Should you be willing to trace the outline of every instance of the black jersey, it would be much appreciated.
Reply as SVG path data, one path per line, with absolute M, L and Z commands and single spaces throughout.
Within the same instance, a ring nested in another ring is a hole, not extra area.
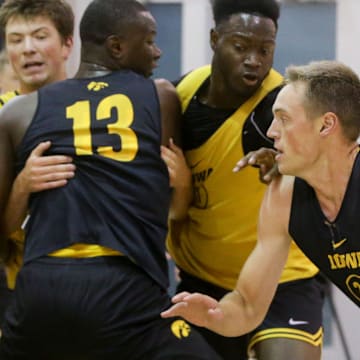
M 37 111 L 18 150 L 18 171 L 22 167 L 33 148 L 42 141 L 50 140 L 52 145 L 47 155 L 62 154 L 72 156 L 76 167 L 75 177 L 64 187 L 33 194 L 30 203 L 30 218 L 26 230 L 25 263 L 76 243 L 96 244 L 119 251 L 141 266 L 162 286 L 167 287 L 167 267 L 164 242 L 167 230 L 167 220 L 170 197 L 168 170 L 160 155 L 161 125 L 159 102 L 154 82 L 130 71 L 119 71 L 102 77 L 79 79 L 71 79 L 47 86 L 39 90 Z
M 331 222 L 327 220 L 321 209 L 313 189 L 303 180 L 295 178 L 289 228 L 289 232 L 297 244 L 322 272 L 355 303 L 360 307 L 360 222 L 358 216 L 360 212 L 360 194 L 358 189 L 360 181 L 360 158 L 358 154 L 340 211 L 335 221 Z

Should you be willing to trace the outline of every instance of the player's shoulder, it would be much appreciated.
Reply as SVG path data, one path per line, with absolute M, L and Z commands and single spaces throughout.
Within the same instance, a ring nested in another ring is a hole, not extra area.
M 34 114 L 37 107 L 38 101 L 37 102 L 38 96 L 38 92 L 36 91 L 29 94 L 23 95 L 18 95 L 13 98 L 1 107 L 0 117 L 2 122 L 5 123 L 8 121 L 14 121 L 19 118 L 27 117 Z
M 281 175 L 279 176 L 274 178 L 272 182 L 269 185 L 269 193 L 274 196 L 281 197 L 286 197 L 292 193 L 295 178 L 292 176 L 285 175 Z
M 160 99 L 160 102 L 165 101 L 179 101 L 176 89 L 173 84 L 169 81 L 165 79 L 161 78 L 159 78 L 154 81 L 157 92 Z
M 269 210 L 273 213 L 275 208 L 277 208 L 275 212 L 280 211 L 283 209 L 289 209 L 291 205 L 292 200 L 292 196 L 295 177 L 291 176 L 280 175 L 272 180 L 268 187 L 264 197 L 263 204 L 263 208 Z
M 162 89 L 166 91 L 176 92 L 176 88 L 175 87 L 169 80 L 162 78 L 157 78 L 159 79 L 155 79 L 154 82 L 156 87 Z
M 293 186 L 294 182 L 294 177 L 288 176 L 279 176 L 270 183 L 264 196 L 262 203 L 259 222 L 261 225 L 261 231 L 280 231 L 286 234 L 291 210 Z

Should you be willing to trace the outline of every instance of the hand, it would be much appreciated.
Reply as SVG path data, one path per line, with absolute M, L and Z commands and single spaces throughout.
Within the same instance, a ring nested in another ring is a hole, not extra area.
M 275 158 L 276 154 L 277 154 L 276 150 L 269 148 L 261 148 L 257 150 L 250 152 L 237 163 L 234 168 L 232 172 L 237 172 L 249 165 L 255 166 L 259 166 L 259 177 L 261 182 L 268 184 L 276 177 L 280 175 Z
M 174 188 L 178 188 L 185 187 L 191 185 L 191 172 L 186 162 L 183 152 L 179 147 L 174 144 L 173 139 L 170 139 L 169 147 L 161 146 L 161 156 L 167 166 L 169 174 L 170 180 L 170 186 Z
M 209 296 L 198 293 L 191 294 L 187 292 L 183 292 L 176 295 L 172 298 L 173 305 L 168 310 L 161 312 L 161 317 L 166 318 L 179 316 L 197 326 L 206 327 L 210 327 L 211 323 L 219 321 L 223 319 L 224 315 L 219 306 L 219 302 Z
M 45 156 L 43 155 L 45 151 L 49 149 L 51 145 L 50 140 L 39 144 L 31 153 L 26 162 L 25 166 L 18 176 L 18 180 L 21 184 L 21 188 L 26 192 L 29 193 L 42 191 L 60 187 L 66 185 L 68 180 L 74 176 L 75 166 L 72 162 L 72 158 L 68 156 L 59 155 Z

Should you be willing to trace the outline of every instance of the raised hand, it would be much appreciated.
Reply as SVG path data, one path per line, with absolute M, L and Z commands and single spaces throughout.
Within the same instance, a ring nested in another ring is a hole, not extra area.
M 259 178 L 262 182 L 267 184 L 271 182 L 273 178 L 279 175 L 277 164 L 275 160 L 275 157 L 277 153 L 276 150 L 269 148 L 261 148 L 257 150 L 250 152 L 244 157 L 238 161 L 233 170 L 235 172 L 239 171 L 245 167 L 250 165 L 259 167 Z

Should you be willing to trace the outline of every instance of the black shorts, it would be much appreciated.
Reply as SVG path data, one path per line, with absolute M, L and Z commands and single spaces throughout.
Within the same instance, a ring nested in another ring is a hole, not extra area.
M 200 360 L 219 359 L 198 333 L 181 319 L 162 319 L 159 314 L 171 304 L 167 293 L 144 272 L 125 257 L 118 257 L 102 257 L 87 259 L 63 259 L 46 257 L 25 265 L 18 275 L 14 299 L 6 313 L 0 345 L 0 359 L 75 360 L 140 359 L 145 360 L 196 359 Z
M 263 340 L 271 338 L 287 338 L 300 340 L 319 346 L 322 342 L 322 310 L 324 299 L 324 283 L 321 277 L 317 276 L 312 278 L 293 281 L 279 285 L 271 306 L 262 324 L 253 332 L 243 336 L 230 338 L 219 335 L 203 328 L 198 328 L 211 346 L 221 355 L 224 360 L 244 360 L 248 359 L 248 354 L 254 345 Z M 180 276 L 181 280 L 178 285 L 177 292 L 184 291 L 204 293 L 217 299 L 218 300 L 224 296 L 229 290 L 211 284 L 180 270 Z
M 321 346 L 323 338 L 322 317 L 322 309 L 324 304 L 325 288 L 327 285 L 321 275 L 316 276 L 308 279 L 304 279 L 283 283 L 279 285 L 266 317 L 261 325 L 252 334 L 248 347 L 249 353 L 255 344 L 261 341 L 273 338 L 285 338 L 299 340 L 310 344 L 314 346 Z

